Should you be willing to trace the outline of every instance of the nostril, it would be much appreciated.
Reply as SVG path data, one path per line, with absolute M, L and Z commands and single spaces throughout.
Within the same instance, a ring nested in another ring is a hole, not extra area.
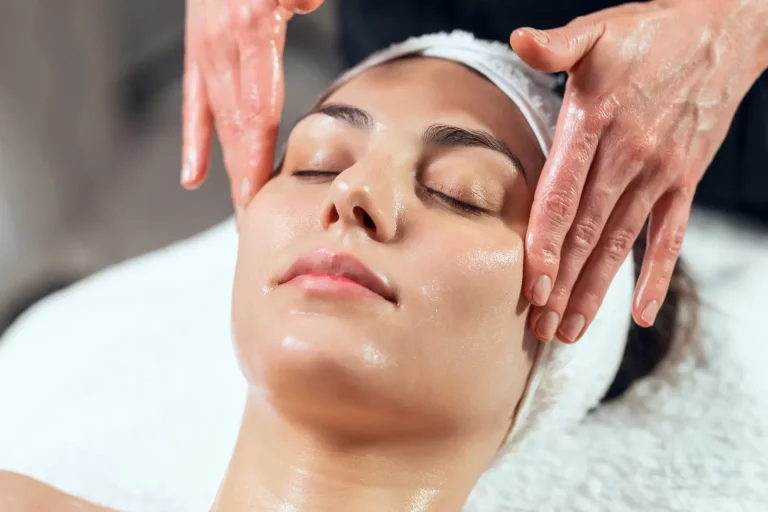
M 328 213 L 328 220 L 329 224 L 333 224 L 339 221 L 339 215 L 338 211 L 335 206 L 331 206 L 330 210 Z
M 363 208 L 359 207 L 354 207 L 354 214 L 358 221 L 362 223 L 365 228 L 372 231 L 376 229 L 376 225 L 371 217 Z

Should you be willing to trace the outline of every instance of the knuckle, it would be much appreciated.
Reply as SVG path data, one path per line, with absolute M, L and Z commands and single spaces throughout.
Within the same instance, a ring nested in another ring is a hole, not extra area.
M 582 109 L 582 113 L 581 117 L 583 132 L 590 134 L 599 134 L 605 132 L 611 125 L 614 121 L 619 105 L 616 97 L 612 94 L 608 94 L 597 98 L 582 95 L 581 99 Z
M 605 125 L 607 125 L 614 120 L 621 107 L 621 101 L 615 92 L 610 92 L 599 97 L 595 105 L 593 110 L 595 118 L 600 121 Z
M 576 195 L 575 187 L 567 186 L 551 190 L 543 197 L 541 206 L 546 218 L 552 223 L 558 226 L 562 226 L 575 215 Z
M 596 220 L 592 218 L 587 218 L 575 224 L 569 237 L 571 244 L 578 250 L 586 252 L 592 249 L 596 245 L 600 235 L 600 223 Z
M 587 133 L 600 133 L 606 130 L 610 125 L 613 119 L 613 111 L 611 106 L 605 104 L 605 100 L 601 100 L 595 105 L 590 108 L 585 112 L 583 120 L 583 127 Z
M 676 260 L 683 246 L 684 234 L 683 230 L 676 230 L 662 236 L 659 243 L 660 256 L 667 260 Z
M 613 264 L 621 264 L 633 246 L 637 236 L 635 232 L 626 228 L 622 228 L 612 231 L 606 238 L 606 256 Z
M 557 266 L 559 262 L 559 252 L 557 244 L 552 238 L 538 238 L 537 243 L 531 245 L 529 252 L 529 265 L 535 274 L 549 274 L 550 269 Z
M 625 158 L 631 164 L 641 164 L 646 166 L 657 167 L 660 163 L 660 155 L 658 149 L 658 142 L 656 136 L 651 134 L 637 134 L 630 137 L 624 147 Z

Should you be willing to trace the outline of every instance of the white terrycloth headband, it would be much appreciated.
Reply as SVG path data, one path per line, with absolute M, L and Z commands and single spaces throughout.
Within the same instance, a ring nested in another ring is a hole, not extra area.
M 571 346 L 556 341 L 546 344 L 540 343 L 527 388 L 522 398 L 505 448 L 509 449 L 519 444 L 521 440 L 554 434 L 577 423 L 600 401 L 613 381 L 623 355 L 631 317 L 631 304 L 634 285 L 633 264 L 631 256 L 622 266 L 610 287 L 603 304 L 582 340 Z M 481 74 L 500 89 L 514 102 L 530 125 L 544 154 L 549 155 L 561 101 L 554 89 L 559 81 L 528 66 L 507 46 L 501 43 L 478 40 L 468 33 L 457 31 L 413 38 L 375 54 L 340 77 L 326 95 L 368 69 L 402 57 L 419 56 L 445 59 L 462 64 Z M 536 175 L 531 180 L 535 184 L 540 176 Z

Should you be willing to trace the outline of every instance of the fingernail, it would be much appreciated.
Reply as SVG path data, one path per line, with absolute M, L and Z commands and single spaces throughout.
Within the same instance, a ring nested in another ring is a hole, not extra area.
M 531 34 L 535 38 L 537 42 L 543 45 L 547 45 L 550 40 L 548 35 L 544 32 L 536 29 L 530 28 L 524 28 L 524 30 Z
M 191 184 L 195 178 L 194 170 L 192 166 L 188 161 L 182 167 L 181 180 L 182 184 L 187 185 Z
M 532 296 L 534 305 L 541 306 L 546 304 L 550 296 L 552 284 L 551 279 L 545 275 L 538 278 L 534 285 L 532 292 Z
M 647 304 L 641 315 L 641 320 L 649 326 L 653 325 L 660 309 L 660 305 L 658 301 L 654 300 Z
M 580 335 L 586 323 L 586 318 L 580 314 L 571 314 L 565 318 L 560 328 L 560 332 L 565 341 L 571 342 L 571 343 L 576 341 Z
M 540 340 L 545 341 L 551 341 L 554 337 L 559 325 L 559 315 L 554 312 L 550 311 L 541 316 L 537 324 L 536 333 Z

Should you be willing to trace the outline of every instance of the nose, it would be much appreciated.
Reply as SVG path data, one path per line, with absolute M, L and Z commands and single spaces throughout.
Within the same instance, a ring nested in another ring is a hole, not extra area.
M 322 223 L 325 230 L 337 225 L 348 230 L 363 230 L 371 239 L 381 242 L 391 241 L 397 235 L 398 213 L 395 185 L 386 179 L 376 179 L 367 171 L 353 166 L 339 174 L 330 186 L 327 199 L 322 210 Z

